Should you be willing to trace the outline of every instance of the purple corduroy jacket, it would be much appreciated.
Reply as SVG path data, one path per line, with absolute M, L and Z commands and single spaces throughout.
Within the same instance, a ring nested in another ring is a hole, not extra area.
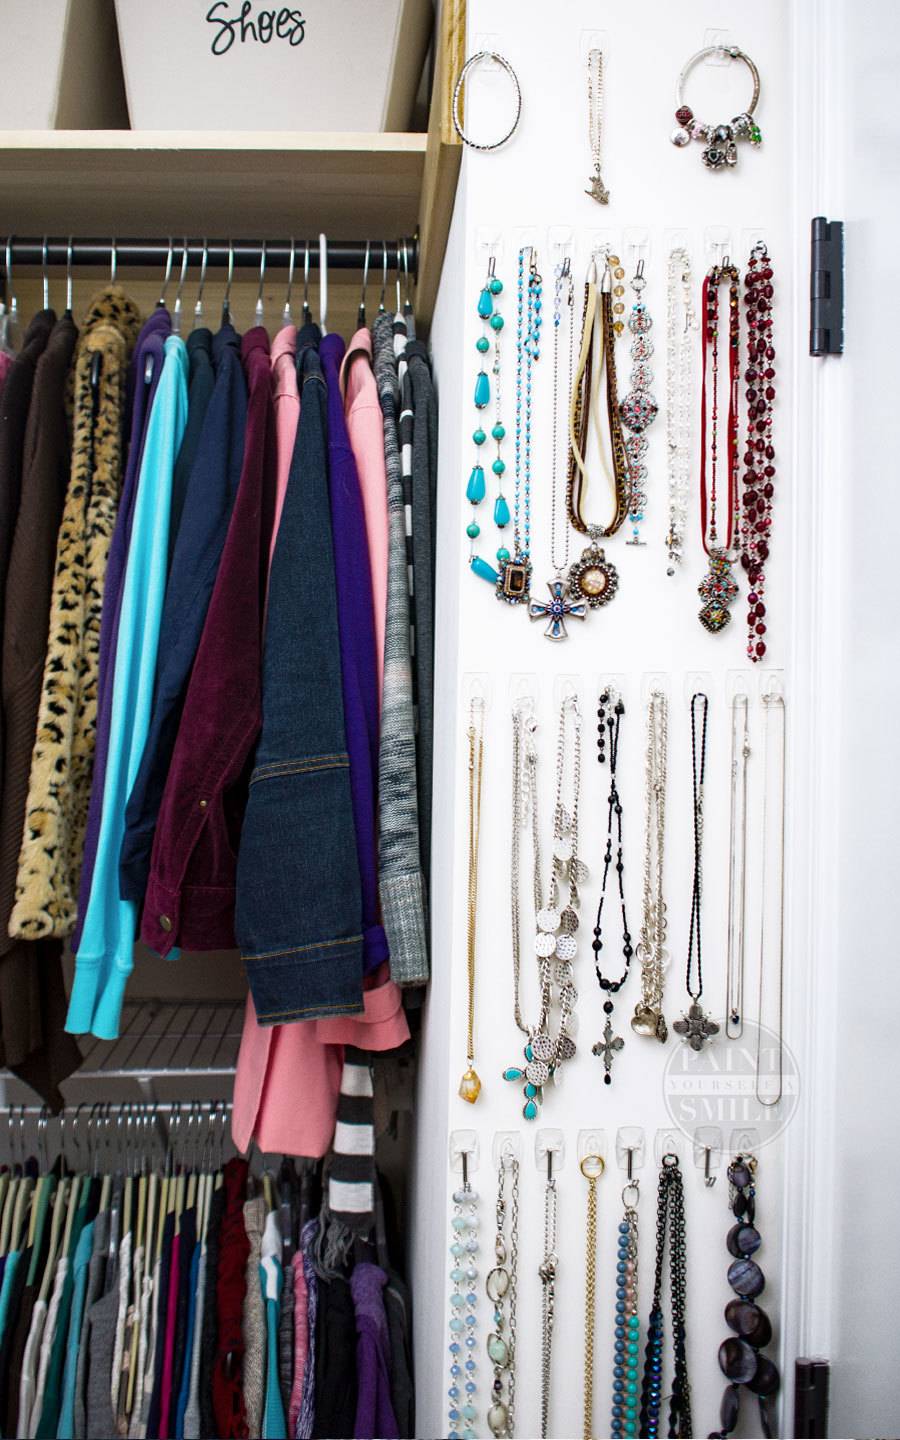
M 242 473 L 215 584 L 192 673 L 155 832 L 141 931 L 143 941 L 164 957 L 176 946 L 199 952 L 233 947 L 236 855 L 246 796 L 247 771 L 261 724 L 261 643 L 265 588 L 274 509 L 276 449 L 268 335 L 262 327 L 255 327 L 242 338 L 242 356 L 249 388 Z

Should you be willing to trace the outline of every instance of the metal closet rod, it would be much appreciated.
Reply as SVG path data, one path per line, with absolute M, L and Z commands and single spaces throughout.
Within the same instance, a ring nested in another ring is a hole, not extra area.
M 13 266 L 33 267 L 52 266 L 110 266 L 114 247 L 117 267 L 158 267 L 164 270 L 171 252 L 176 267 L 180 266 L 186 244 L 189 267 L 199 267 L 205 251 L 209 267 L 227 269 L 232 256 L 234 268 L 260 269 L 263 257 L 263 241 L 194 238 L 44 237 L 0 236 L 0 268 L 4 268 L 8 252 Z M 404 267 L 404 248 L 410 278 L 417 279 L 418 236 L 388 240 L 327 240 L 327 260 L 329 269 L 363 269 L 369 244 L 369 269 L 374 278 L 384 263 L 385 250 L 389 271 Z M 293 243 L 295 270 L 302 275 L 308 244 L 310 269 L 319 268 L 319 239 L 265 240 L 265 268 L 289 268 Z

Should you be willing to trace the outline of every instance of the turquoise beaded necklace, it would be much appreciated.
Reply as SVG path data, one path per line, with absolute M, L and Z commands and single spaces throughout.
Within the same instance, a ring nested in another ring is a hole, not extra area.
M 513 504 L 513 550 L 502 544 L 497 552 L 498 570 L 473 551 L 470 557 L 471 568 L 481 578 L 494 585 L 497 598 L 516 605 L 528 600 L 532 565 L 530 560 L 531 468 L 533 367 L 540 356 L 540 332 L 542 320 L 542 278 L 537 268 L 537 256 L 533 247 L 523 247 L 518 253 L 516 395 L 515 480 Z M 479 314 L 498 333 L 504 323 L 494 308 L 495 285 L 503 287 L 489 267 L 488 281 L 479 298 Z M 492 467 L 500 483 L 506 467 L 500 453 L 500 444 L 506 433 L 499 416 L 499 343 L 495 340 L 494 376 L 497 383 L 497 421 L 491 433 L 498 443 L 498 455 Z M 469 478 L 467 497 L 475 508 L 485 497 L 486 488 L 483 465 L 476 463 Z M 476 379 L 475 406 L 484 410 L 490 403 L 490 381 L 483 367 Z M 501 530 L 509 523 L 509 507 L 500 487 L 494 510 L 495 522 Z M 475 516 L 466 531 L 473 542 L 481 532 Z M 473 435 L 477 446 L 484 443 L 487 438 L 481 426 Z M 484 334 L 476 345 L 484 355 L 490 342 Z
M 491 256 L 485 281 L 478 298 L 477 313 L 482 323 L 482 332 L 476 342 L 476 348 L 482 363 L 475 382 L 474 405 L 479 412 L 487 410 L 491 404 L 492 393 L 491 380 L 483 365 L 493 340 L 494 352 L 491 372 L 494 382 L 493 391 L 495 420 L 490 436 L 496 443 L 496 454 L 491 467 L 497 482 L 497 492 L 494 503 L 494 523 L 501 532 L 508 526 L 510 519 L 509 505 L 503 492 L 503 478 L 506 468 L 501 451 L 506 432 L 501 419 L 500 362 L 500 337 L 504 324 L 504 318 L 497 308 L 497 301 L 503 290 L 503 281 L 495 274 L 495 258 Z M 487 493 L 484 465 L 481 458 L 482 448 L 489 439 L 480 421 L 472 436 L 476 448 L 475 459 L 466 489 L 466 497 L 472 506 L 472 515 L 466 531 L 471 543 L 469 563 L 474 573 L 496 584 L 499 575 L 491 565 L 475 552 L 474 545 L 481 533 L 477 512 Z M 502 543 L 496 554 L 501 565 L 510 554 Z

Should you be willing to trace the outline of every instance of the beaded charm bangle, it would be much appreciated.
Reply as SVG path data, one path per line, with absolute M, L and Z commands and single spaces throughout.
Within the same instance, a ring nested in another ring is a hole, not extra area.
M 707 169 L 716 170 L 732 167 L 737 163 L 736 139 L 747 138 L 753 146 L 759 146 L 762 139 L 760 130 L 753 118 L 760 94 L 760 78 L 758 69 L 750 57 L 737 46 L 709 46 L 697 52 L 687 61 L 679 75 L 676 87 L 676 113 L 677 128 L 671 134 L 672 143 L 678 147 L 687 146 L 692 138 L 705 143 L 701 158 Z M 684 98 L 687 77 L 694 67 L 702 61 L 714 56 L 742 61 L 749 69 L 753 82 L 752 98 L 746 109 L 735 116 L 728 123 L 711 124 L 698 119 Z

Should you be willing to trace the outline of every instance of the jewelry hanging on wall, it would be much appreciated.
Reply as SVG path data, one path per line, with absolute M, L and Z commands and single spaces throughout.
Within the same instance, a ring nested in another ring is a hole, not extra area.
M 480 842 L 484 739 L 484 700 L 480 697 L 472 697 L 468 733 L 468 872 L 467 905 L 467 1066 L 457 1091 L 462 1099 L 474 1105 L 483 1087 L 474 1066 L 474 1038 L 478 881 Z
M 505 320 L 496 305 L 504 284 L 495 272 L 495 257 L 491 255 L 485 280 L 479 295 L 477 313 L 482 323 L 482 332 L 476 342 L 476 349 L 481 359 L 481 367 L 475 380 L 474 405 L 479 412 L 488 412 L 493 401 L 495 419 L 490 435 L 496 443 L 496 453 L 491 467 L 497 481 L 497 493 L 494 503 L 493 521 L 501 532 L 508 526 L 510 518 L 509 507 L 503 491 L 503 477 L 506 467 L 502 454 L 502 443 L 506 433 L 501 417 L 501 355 L 500 338 Z M 466 532 L 471 542 L 469 562 L 475 574 L 495 585 L 498 577 L 495 568 L 475 552 L 475 543 L 482 532 L 478 517 L 479 507 L 486 497 L 487 488 L 482 450 L 488 438 L 480 419 L 472 437 L 476 449 L 475 458 L 467 486 L 466 497 L 472 506 L 472 513 Z M 493 354 L 490 376 L 485 368 L 486 358 L 493 345 Z M 501 545 L 497 553 L 498 560 L 508 552 L 503 544 L 501 535 Z
M 592 259 L 586 283 L 580 351 L 572 390 L 569 423 L 569 457 L 566 500 L 568 521 L 591 542 L 569 570 L 569 592 L 573 599 L 584 599 L 593 610 L 611 601 L 618 587 L 618 574 L 598 542 L 617 533 L 627 516 L 627 462 L 619 412 L 614 347 L 614 329 L 611 266 L 615 256 L 605 262 L 602 288 L 597 285 L 597 261 Z M 606 375 L 606 403 L 609 427 L 610 481 L 614 496 L 614 515 L 606 527 L 587 522 L 582 511 L 588 480 L 585 456 L 591 426 L 596 436 L 601 462 L 606 465 L 599 415 L 599 390 L 604 367 Z M 599 334 L 597 363 L 594 359 L 595 329 Z
M 592 1046 L 592 1053 L 604 1061 L 604 1084 L 611 1084 L 611 1070 L 614 1057 L 624 1046 L 624 1040 L 613 1032 L 612 1021 L 614 1005 L 611 997 L 618 993 L 628 979 L 633 952 L 627 920 L 624 884 L 622 805 L 617 783 L 618 754 L 621 723 L 626 708 L 618 692 L 608 688 L 601 693 L 598 707 L 599 763 L 604 764 L 606 746 L 602 744 L 604 730 L 608 730 L 609 763 L 609 787 L 607 813 L 607 834 L 602 881 L 592 944 L 597 982 L 604 995 L 603 1010 L 606 1018 L 602 1038 Z M 614 830 L 616 849 L 615 867 L 622 922 L 622 949 L 624 968 L 618 979 L 610 979 L 602 974 L 600 955 L 603 948 L 602 925 L 609 875 L 613 862 L 613 844 Z
M 745 372 L 747 412 L 747 438 L 744 464 L 741 529 L 742 559 L 749 585 L 747 655 L 754 664 L 764 658 L 766 650 L 767 611 L 765 581 L 765 565 L 770 553 L 775 470 L 775 452 L 772 440 L 774 402 L 776 397 L 773 334 L 773 269 L 765 244 L 760 242 L 752 249 L 745 278 L 745 310 L 747 326 L 747 368 Z
M 672 143 L 679 148 L 687 146 L 692 138 L 705 143 L 701 158 L 707 169 L 718 170 L 734 166 L 738 162 L 736 140 L 747 138 L 755 148 L 761 144 L 761 131 L 753 118 L 760 94 L 760 77 L 757 67 L 750 57 L 737 46 L 712 45 L 697 52 L 687 61 L 679 75 L 676 86 L 676 113 L 677 128 L 671 134 Z M 752 97 L 747 109 L 736 115 L 727 123 L 712 124 L 699 120 L 685 101 L 685 88 L 688 75 L 698 63 L 714 58 L 742 61 L 750 72 L 753 85 Z
M 691 1436 L 693 1432 L 691 1408 L 691 1395 L 686 1353 L 685 1308 L 686 1296 L 686 1252 L 682 1174 L 678 1157 L 669 1152 L 662 1159 L 658 1187 L 655 1272 L 653 1298 L 648 1324 L 639 1416 L 639 1435 L 655 1440 L 659 1435 L 663 1374 L 665 1330 L 662 1303 L 663 1274 L 667 1247 L 669 1255 L 673 1372 L 669 1404 L 668 1435 L 673 1436 Z
M 668 474 L 668 526 L 666 538 L 668 557 L 667 575 L 672 576 L 683 559 L 693 450 L 693 332 L 697 327 L 697 318 L 693 303 L 693 288 L 690 256 L 685 248 L 677 247 L 670 252 L 667 269 L 667 407 L 666 411 Z
M 588 131 L 593 171 L 585 193 L 600 204 L 607 205 L 611 196 L 602 179 L 601 168 L 605 101 L 604 60 L 602 50 L 593 47 L 588 54 L 587 68 L 588 84 Z
M 624 1213 L 618 1227 L 616 1296 L 614 1332 L 613 1393 L 610 1434 L 613 1440 L 637 1435 L 640 1361 L 640 1324 L 638 1298 L 638 1221 L 639 1181 L 630 1178 L 622 1193 Z
M 588 1182 L 588 1190 L 586 1218 L 585 1283 L 583 1409 L 583 1440 L 593 1440 L 594 1343 L 596 1308 L 597 1207 L 597 1183 L 605 1170 L 605 1163 L 601 1156 L 589 1153 L 580 1163 L 581 1172 Z
M 762 697 L 764 712 L 764 780 L 762 830 L 763 855 L 760 894 L 760 935 L 759 990 L 755 1093 L 758 1102 L 767 1107 L 776 1106 L 782 1098 L 784 1081 L 783 1016 L 784 964 L 786 727 L 786 708 L 784 696 L 777 692 L 766 692 Z M 763 1073 L 763 1025 L 765 1021 L 764 1001 L 773 963 L 777 1010 L 775 1020 L 777 1071 L 774 1077 Z
M 645 432 L 658 414 L 658 405 L 651 392 L 653 374 L 650 362 L 654 348 L 650 334 L 653 324 L 646 302 L 642 298 L 646 283 L 644 275 L 644 260 L 640 259 L 630 283 L 636 297 L 627 322 L 632 337 L 630 351 L 632 362 L 629 391 L 619 406 L 622 423 L 630 432 L 624 443 L 627 458 L 629 483 L 629 519 L 633 533 L 627 544 L 641 545 L 640 528 L 646 510 L 648 469 L 646 460 L 649 444 Z
M 468 1152 L 462 1152 L 462 1185 L 453 1191 L 452 1242 L 450 1248 L 452 1263 L 450 1276 L 453 1287 L 450 1299 L 450 1376 L 448 1421 L 448 1440 L 462 1440 L 465 1435 L 474 1434 L 473 1423 L 477 1416 L 475 1405 L 477 1363 L 472 1355 L 477 1343 L 477 1295 L 474 1288 L 478 1278 L 476 1259 L 478 1244 L 477 1192 L 472 1188 L 468 1173 Z
M 519 1159 L 508 1143 L 503 1149 L 498 1166 L 494 1252 L 495 1264 L 486 1279 L 486 1292 L 493 1305 L 493 1329 L 487 1340 L 487 1353 L 493 1368 L 491 1402 L 487 1417 L 489 1428 L 495 1437 L 514 1435 L 516 1375 L 516 1322 L 519 1188 Z
M 523 1084 L 523 1117 L 531 1121 L 538 1116 L 545 1086 L 564 1061 L 575 1055 L 576 1046 L 567 1028 L 578 998 L 574 980 L 580 900 L 579 887 L 587 877 L 587 868 L 578 856 L 578 818 L 581 754 L 581 716 L 577 696 L 563 698 L 559 716 L 551 872 L 546 901 L 543 897 L 537 803 L 537 769 L 536 726 L 530 701 L 518 704 L 513 711 L 513 776 L 511 858 L 511 918 L 515 1023 L 526 1039 L 523 1065 L 508 1066 L 503 1072 L 504 1080 Z M 520 890 L 520 833 L 530 822 L 533 856 L 533 897 L 536 927 L 534 950 L 537 958 L 541 1009 L 536 1024 L 527 1024 L 523 1017 L 520 999 L 521 949 Z M 551 1033 L 550 1018 L 555 1005 L 557 1017 L 555 1034 Z M 572 733 L 569 759 L 568 730 Z M 570 792 L 566 794 L 567 770 Z
M 699 1003 L 703 992 L 702 959 L 702 851 L 704 816 L 703 805 L 707 746 L 708 696 L 696 692 L 691 699 L 691 726 L 692 748 L 694 857 L 691 914 L 688 953 L 686 965 L 686 989 L 691 1002 L 685 1016 L 674 1022 L 673 1029 L 696 1051 L 700 1051 L 706 1041 L 719 1032 L 719 1026 L 704 1011 Z M 701 715 L 701 731 L 698 744 L 697 723 L 698 710 Z M 696 989 L 692 987 L 695 954 L 696 958 Z
M 559 422 L 559 340 L 563 314 L 568 315 L 568 384 L 566 395 L 571 395 L 574 373 L 574 286 L 572 281 L 570 260 L 567 256 L 555 269 L 553 329 L 553 396 L 551 474 L 551 564 L 556 574 L 547 586 L 551 596 L 549 602 L 530 599 L 529 618 L 548 621 L 544 634 L 555 641 L 567 638 L 566 621 L 572 618 L 583 620 L 587 614 L 587 602 L 568 593 L 568 571 L 570 539 L 568 516 L 559 512 L 560 431 Z M 564 536 L 560 553 L 560 529 Z
M 552 1362 L 552 1346 L 555 1317 L 556 1278 L 558 1261 L 557 1245 L 558 1191 L 553 1167 L 554 1151 L 547 1150 L 547 1175 L 544 1194 L 544 1256 L 539 1269 L 542 1291 L 541 1394 L 541 1438 L 545 1440 L 549 1432 L 549 1416 Z
M 499 52 L 487 50 L 480 50 L 468 58 L 462 68 L 455 84 L 452 101 L 452 116 L 455 129 L 461 141 L 467 146 L 478 151 L 487 152 L 499 149 L 510 139 L 517 129 L 522 109 L 522 94 L 517 75 L 509 61 Z M 499 139 L 481 143 L 470 137 L 464 128 L 463 112 L 464 100 L 464 89 L 470 72 L 484 62 L 490 62 L 502 69 L 512 83 L 515 95 L 515 111 L 511 124 Z
M 758 1398 L 760 1434 L 768 1438 L 774 1434 L 774 1417 L 770 1415 L 768 1402 L 776 1395 L 780 1385 L 780 1374 L 774 1362 L 761 1352 L 772 1340 L 772 1326 L 767 1314 L 756 1302 L 765 1285 L 765 1276 L 753 1256 L 760 1247 L 761 1237 L 755 1225 L 757 1159 L 752 1155 L 738 1154 L 728 1167 L 729 1203 L 735 1222 L 728 1231 L 726 1246 L 733 1259 L 728 1268 L 728 1282 L 737 1297 L 729 1301 L 725 1309 L 725 1319 L 735 1334 L 721 1343 L 718 1354 L 720 1368 L 728 1381 L 720 1406 L 721 1430 L 712 1433 L 711 1440 L 726 1440 L 738 1424 L 744 1388 Z
M 642 997 L 631 1020 L 632 1028 L 638 1035 L 657 1038 L 662 1044 L 666 1042 L 668 1031 L 662 1008 L 665 967 L 668 962 L 668 953 L 665 948 L 667 920 L 663 888 L 666 788 L 667 779 L 668 702 L 662 691 L 654 690 L 650 695 L 647 711 L 647 743 L 645 755 L 645 829 L 642 924 L 637 949 L 641 970 Z
M 729 606 L 739 591 L 731 574 L 740 535 L 740 512 L 738 470 L 738 386 L 740 362 L 740 277 L 738 269 L 726 257 L 721 266 L 713 265 L 704 280 L 702 294 L 703 321 L 700 485 L 701 530 L 704 549 L 709 559 L 709 571 L 697 590 L 704 603 L 699 613 L 700 622 L 712 633 L 721 631 L 730 620 Z M 725 465 L 727 478 L 726 515 L 724 533 L 720 533 L 720 510 L 718 489 L 719 459 L 719 289 L 722 284 L 728 284 L 728 402 Z
M 498 570 L 480 556 L 473 555 L 470 562 L 475 573 L 493 585 L 498 598 L 514 605 L 527 600 L 530 586 L 532 393 L 533 367 L 540 355 L 541 301 L 542 281 L 537 269 L 536 254 L 532 247 L 523 247 L 518 254 L 517 291 L 515 479 L 513 502 L 513 551 L 503 544 L 497 551 Z M 482 369 L 476 382 L 475 405 L 483 410 L 490 404 L 491 390 L 487 374 Z M 499 417 L 491 432 L 498 443 L 498 454 L 493 466 L 499 481 L 506 468 L 499 451 L 499 445 L 506 434 Z M 469 486 L 483 498 L 485 491 L 483 467 L 475 466 Z M 495 513 L 508 524 L 508 504 L 501 493 L 495 503 Z M 503 327 L 503 317 L 493 312 L 489 320 L 496 335 Z M 495 383 L 499 385 L 499 365 L 496 359 Z M 479 427 L 476 437 L 484 431 Z
M 749 696 L 745 693 L 736 693 L 732 701 L 732 732 L 729 883 L 727 941 L 726 996 L 726 1034 L 729 1039 L 736 1039 L 742 1036 L 744 1015 L 743 996 L 745 957 L 745 935 L 747 856 L 747 808 L 749 744 Z

